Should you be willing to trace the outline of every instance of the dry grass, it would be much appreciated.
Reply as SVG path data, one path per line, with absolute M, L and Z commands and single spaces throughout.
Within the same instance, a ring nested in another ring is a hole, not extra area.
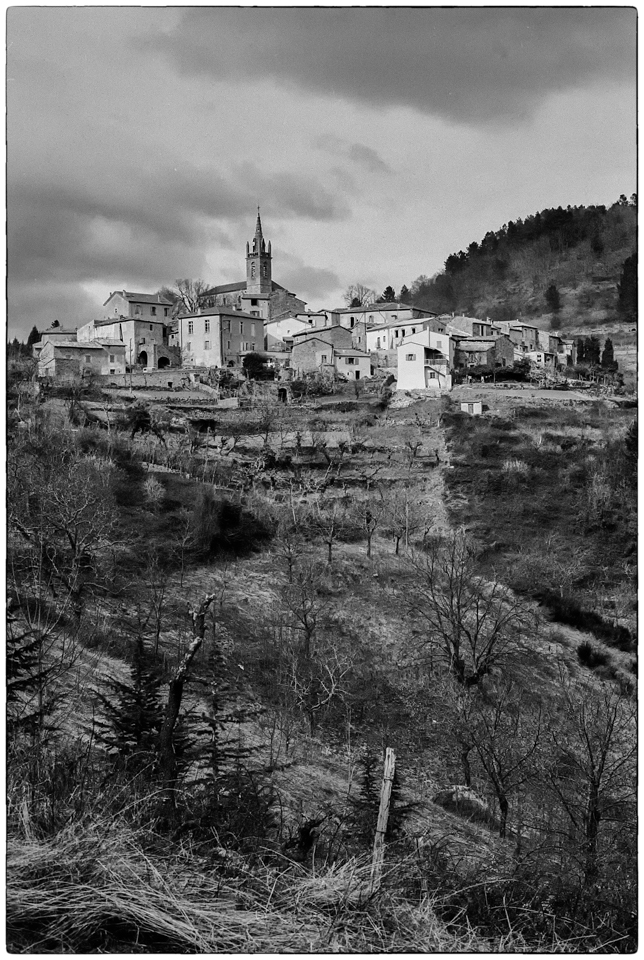
M 437 919 L 430 897 L 414 904 L 399 893 L 399 874 L 409 873 L 409 864 L 400 864 L 384 876 L 380 893 L 371 893 L 369 862 L 353 860 L 317 875 L 291 863 L 277 868 L 234 858 L 232 867 L 196 859 L 186 848 L 149 853 L 150 837 L 122 823 L 92 824 L 65 829 L 54 838 L 42 841 L 13 837 L 7 845 L 7 925 L 9 949 L 19 952 L 185 952 L 196 953 L 457 952 L 489 951 L 490 947 L 470 930 L 451 932 Z

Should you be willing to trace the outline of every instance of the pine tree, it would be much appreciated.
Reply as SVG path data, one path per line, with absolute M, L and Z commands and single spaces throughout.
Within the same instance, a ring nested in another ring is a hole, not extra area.
M 160 698 L 161 681 L 157 671 L 151 663 L 146 651 L 143 639 L 140 635 L 134 645 L 129 682 L 123 682 L 114 678 L 107 683 L 109 694 L 99 693 L 99 699 L 104 708 L 105 719 L 96 721 L 96 740 L 107 747 L 115 762 L 116 768 L 152 773 L 156 768 L 158 740 L 163 714 Z
M 625 260 L 622 267 L 622 272 L 620 282 L 618 286 L 619 295 L 618 302 L 618 307 L 621 314 L 629 318 L 636 318 L 638 309 L 638 287 L 637 264 L 637 256 L 634 252 L 630 257 Z
M 379 806 L 381 762 L 379 757 L 370 745 L 366 745 L 358 762 L 359 780 L 359 790 L 355 797 L 348 797 L 349 813 L 347 824 L 352 838 L 361 845 L 370 849 L 373 844 L 377 822 Z
M 377 300 L 377 302 L 396 302 L 396 296 L 394 288 L 389 284 L 385 289 L 382 294 Z
M 406 285 L 403 285 L 400 290 L 399 297 L 400 302 L 407 304 L 411 302 L 411 292 Z
M 36 326 L 34 325 L 27 339 L 27 352 L 30 354 L 33 345 L 41 340 L 41 335 Z
M 555 284 L 551 283 L 547 289 L 545 295 L 546 304 L 552 312 L 558 312 L 561 307 L 561 302 L 558 290 Z
M 604 348 L 601 357 L 601 366 L 606 370 L 611 372 L 618 370 L 618 365 L 614 359 L 614 350 L 611 338 L 607 338 L 604 344 Z
M 587 338 L 585 346 L 585 359 L 586 363 L 593 366 L 597 366 L 600 364 L 601 346 L 599 338 L 595 336 Z

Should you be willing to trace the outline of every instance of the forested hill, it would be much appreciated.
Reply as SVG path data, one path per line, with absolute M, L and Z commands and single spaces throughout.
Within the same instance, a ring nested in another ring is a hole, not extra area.
M 488 232 L 480 242 L 473 241 L 465 251 L 452 254 L 446 259 L 444 271 L 431 278 L 421 276 L 411 285 L 410 298 L 414 304 L 440 313 L 453 311 L 475 316 L 489 316 L 496 320 L 539 318 L 541 324 L 552 329 L 573 330 L 635 319 L 637 306 L 636 242 L 637 198 L 635 194 L 628 200 L 624 195 L 609 208 L 603 206 L 552 208 L 503 225 L 500 230 Z

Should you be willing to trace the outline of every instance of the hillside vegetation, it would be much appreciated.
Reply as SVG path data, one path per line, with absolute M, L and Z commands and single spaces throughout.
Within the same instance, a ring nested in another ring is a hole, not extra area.
M 635 253 L 637 238 L 637 200 L 634 195 L 629 202 L 624 196 L 609 208 L 598 206 L 545 209 L 523 220 L 511 221 L 446 259 L 444 271 L 432 278 L 420 277 L 411 285 L 411 300 L 416 305 L 437 312 L 454 312 L 502 320 L 523 319 L 565 334 L 582 332 L 603 326 L 633 322 L 637 309 L 637 289 Z
M 8 433 L 8 786 L 7 943 L 15 952 L 627 952 L 636 949 L 636 665 L 634 609 L 635 430 L 630 409 L 554 396 L 528 402 L 529 391 L 487 391 L 487 414 L 475 420 L 458 412 L 466 386 L 439 400 L 394 400 L 367 388 L 285 406 L 264 399 L 238 411 L 212 407 L 207 434 L 114 398 L 105 426 L 84 423 L 84 402 L 74 388 L 42 401 L 17 366 L 10 370 Z M 395 750 L 396 765 L 381 882 L 371 869 L 385 747 Z

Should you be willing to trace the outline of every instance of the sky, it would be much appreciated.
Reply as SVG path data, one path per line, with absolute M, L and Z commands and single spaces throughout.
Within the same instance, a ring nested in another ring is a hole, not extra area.
M 245 244 L 253 235 L 258 204 L 266 238 L 272 240 L 273 278 L 307 302 L 309 309 L 341 306 L 347 285 L 358 281 L 380 292 L 441 271 L 446 257 L 508 222 L 554 205 L 610 204 L 636 190 L 636 10 L 631 7 L 280 8 L 256 7 L 12 7 L 7 14 L 7 128 L 8 334 L 23 340 L 34 325 L 43 330 L 55 319 L 70 327 L 103 316 L 103 303 L 116 288 L 151 293 L 183 276 L 222 284 L 245 278 Z

